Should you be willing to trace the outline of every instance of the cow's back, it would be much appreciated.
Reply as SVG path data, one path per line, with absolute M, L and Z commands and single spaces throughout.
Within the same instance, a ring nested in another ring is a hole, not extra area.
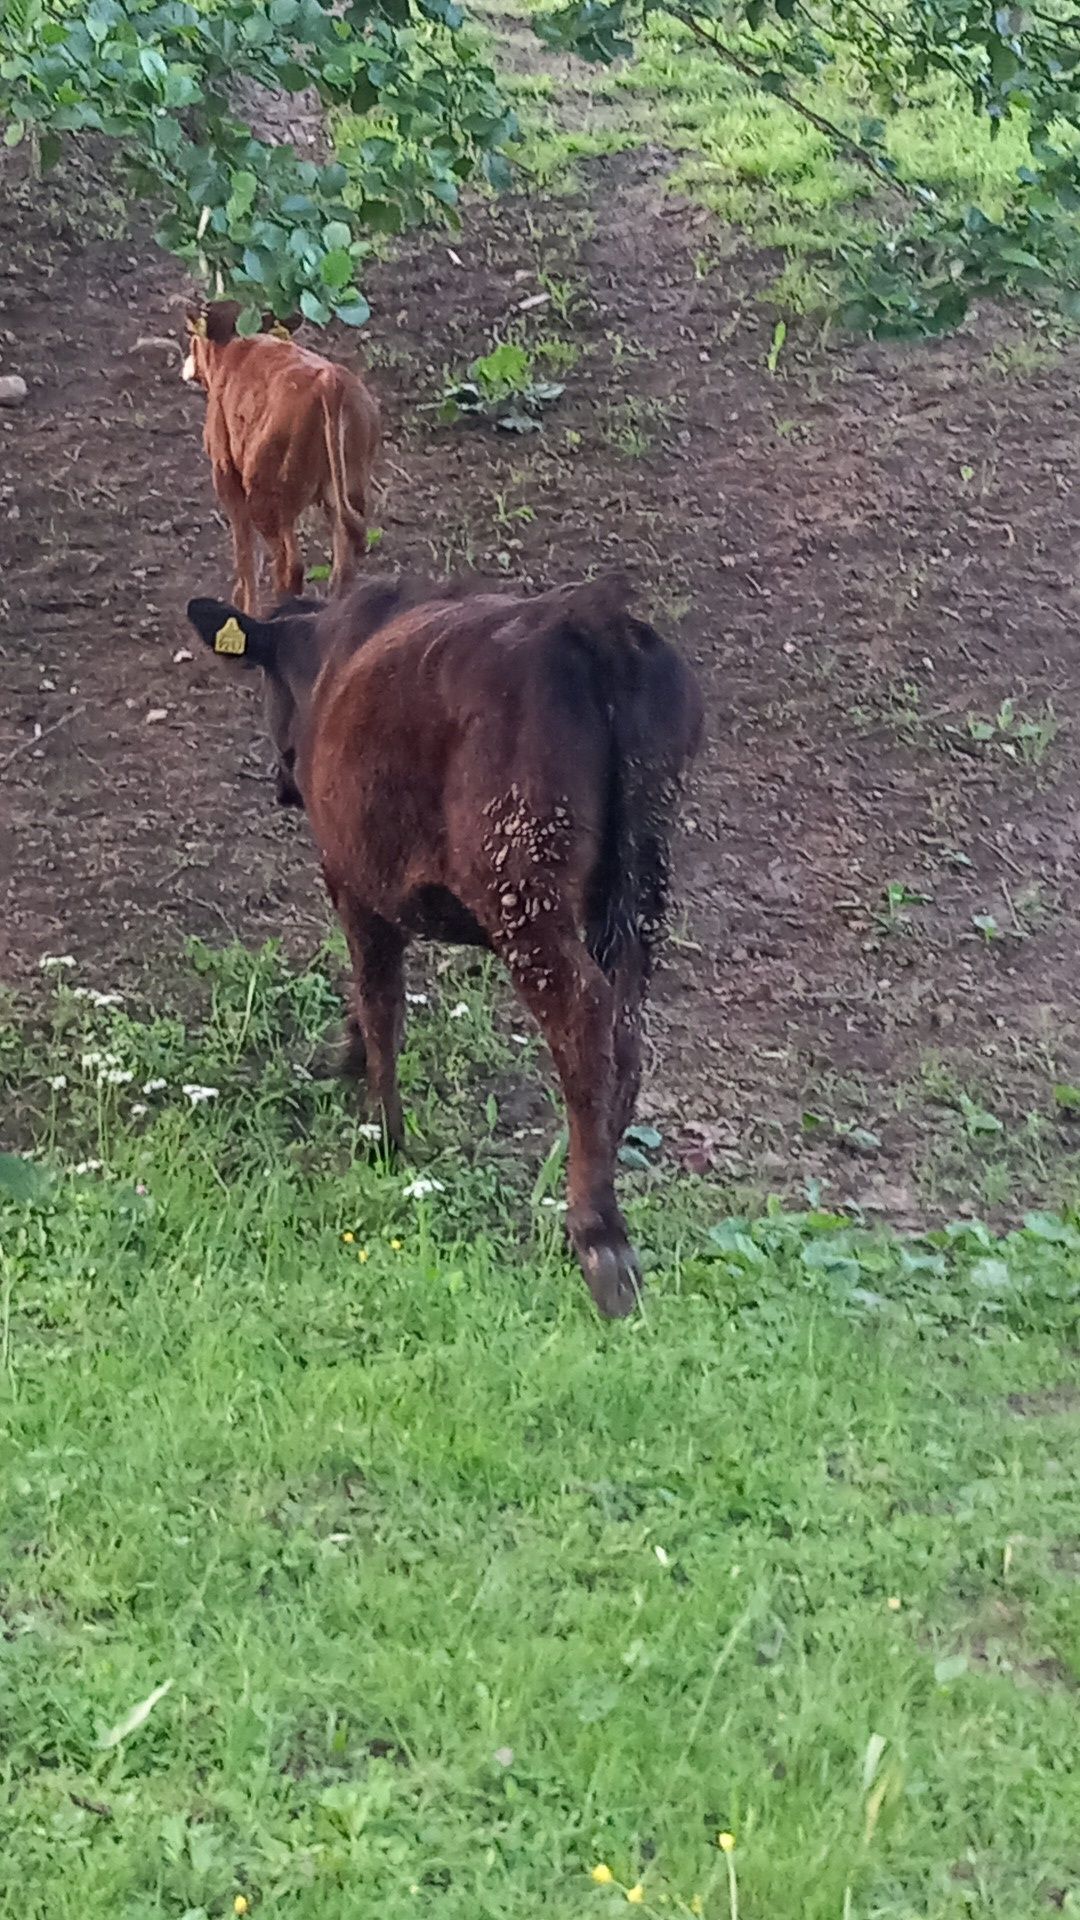
M 547 819 L 558 808 L 599 841 L 608 774 L 609 729 L 585 662 L 567 658 L 558 634 L 533 632 L 518 616 L 530 603 L 494 595 L 419 608 L 393 620 L 348 659 L 329 659 L 315 689 L 303 781 L 309 818 L 325 861 L 342 881 L 361 875 L 372 904 L 392 918 L 413 884 L 441 884 L 452 891 L 491 856 L 491 836 L 498 821 Z

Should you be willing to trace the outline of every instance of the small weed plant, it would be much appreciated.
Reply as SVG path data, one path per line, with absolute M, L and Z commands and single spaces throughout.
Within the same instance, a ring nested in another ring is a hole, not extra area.
M 510 433 L 527 434 L 540 430 L 542 414 L 560 398 L 565 389 L 562 383 L 536 379 L 533 354 L 516 342 L 506 341 L 497 344 L 489 353 L 472 361 L 465 379 L 446 383 L 437 416 L 442 424 L 453 425 L 464 419 L 490 424 Z

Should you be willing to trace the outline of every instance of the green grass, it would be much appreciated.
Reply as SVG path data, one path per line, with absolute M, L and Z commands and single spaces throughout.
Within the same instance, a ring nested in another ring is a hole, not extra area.
M 818 1211 L 731 1221 L 723 1195 L 655 1169 L 626 1174 L 624 1189 L 651 1276 L 647 1316 L 614 1329 L 597 1323 L 535 1176 L 559 1123 L 515 1139 L 509 1088 L 536 1073 L 481 976 L 454 969 L 414 1008 L 406 1070 L 418 1160 L 443 1190 L 408 1200 L 409 1170 L 366 1160 L 342 1090 L 305 1077 L 335 1002 L 322 968 L 294 978 L 276 956 L 198 953 L 200 1009 L 139 1017 L 58 991 L 43 1014 L 13 1014 L 0 1039 L 16 1138 L 35 1138 L 48 1179 L 29 1203 L 0 1202 L 0 1640 L 4 1695 L 0 1911 L 27 1920 L 211 1920 L 234 1907 L 301 1920 L 437 1915 L 439 1920 L 611 1920 L 640 1882 L 643 1912 L 731 1917 L 730 1858 L 744 1920 L 1039 1919 L 1080 1881 L 1075 1775 L 1080 1510 L 1075 1325 L 1080 1233 L 1042 1216 L 1002 1243 L 972 1223 L 907 1244 Z M 138 1727 L 124 1721 L 169 1682 Z M 218 1089 L 193 1106 L 183 1083 Z
M 677 159 L 668 186 L 697 200 L 762 244 L 781 248 L 794 257 L 832 252 L 904 216 L 904 207 L 883 182 L 854 161 L 839 156 L 830 141 L 813 125 L 710 54 L 681 23 L 658 11 L 649 16 L 632 58 L 608 70 L 577 61 L 552 84 L 538 43 L 532 72 L 509 77 L 527 135 L 521 154 L 522 170 L 545 189 L 571 190 L 579 181 L 579 159 L 647 143 L 666 146 Z M 959 83 L 938 77 L 890 117 L 885 146 L 902 179 L 934 188 L 947 206 L 962 208 L 975 201 L 991 218 L 1000 216 L 1030 155 L 1025 118 L 1019 113 L 995 131 L 988 119 L 975 116 Z M 853 59 L 795 87 L 808 106 L 857 137 L 861 121 L 878 110 Z M 479 10 L 491 30 L 490 53 L 497 66 L 502 18 L 545 10 L 548 0 L 491 0 Z M 747 38 L 742 49 L 767 66 L 762 48 Z M 1071 145 L 1071 134 L 1059 127 L 1054 136 Z

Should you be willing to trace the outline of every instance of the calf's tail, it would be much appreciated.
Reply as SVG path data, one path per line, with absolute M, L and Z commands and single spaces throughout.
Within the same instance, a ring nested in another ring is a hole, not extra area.
M 332 512 L 336 524 L 335 555 L 337 561 L 342 534 L 350 545 L 362 553 L 366 543 L 366 499 L 362 496 L 357 505 L 350 497 L 345 445 L 347 426 L 347 412 L 344 395 L 339 385 L 326 382 L 321 388 L 325 441 L 330 479 L 330 493 Z

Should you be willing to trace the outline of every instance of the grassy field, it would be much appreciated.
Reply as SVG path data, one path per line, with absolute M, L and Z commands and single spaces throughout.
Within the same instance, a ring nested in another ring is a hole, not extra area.
M 762 91 L 702 47 L 685 25 L 662 13 L 652 15 L 634 58 L 607 69 L 577 61 L 561 66 L 558 78 L 542 70 L 543 50 L 519 27 L 512 42 L 521 66 L 506 73 L 506 20 L 546 9 L 547 0 L 498 1 L 481 9 L 492 31 L 491 55 L 517 100 L 527 132 L 522 164 L 546 185 L 570 183 L 575 157 L 635 144 L 660 143 L 682 158 L 671 181 L 765 243 L 807 250 L 847 239 L 888 210 L 902 211 L 886 185 L 859 164 L 839 159 L 826 136 L 778 99 Z M 975 117 L 958 83 L 935 80 L 890 118 L 885 147 L 902 180 L 930 187 L 949 203 L 979 202 L 988 214 L 999 214 L 1029 153 L 1025 122 L 1020 114 L 992 135 L 991 122 Z M 857 138 L 861 118 L 873 118 L 875 107 L 860 69 L 850 59 L 797 89 L 807 105 Z
M 881 108 L 853 51 L 792 88 L 812 117 L 806 117 L 710 52 L 684 23 L 661 11 L 649 15 L 630 58 L 606 66 L 548 53 L 533 30 L 533 16 L 549 11 L 549 0 L 479 0 L 472 35 L 519 114 L 522 138 L 512 154 L 518 183 L 549 197 L 581 192 L 584 164 L 601 156 L 647 147 L 664 156 L 656 187 L 705 208 L 717 219 L 699 258 L 703 277 L 748 247 L 777 249 L 781 257 L 776 276 L 760 297 L 784 315 L 831 315 L 850 296 L 870 248 L 916 223 L 928 194 L 947 216 L 961 216 L 974 206 L 992 220 L 1005 219 L 1018 191 L 1018 171 L 1032 162 L 1026 115 L 1020 108 L 1004 123 L 975 114 L 961 80 L 936 75 L 906 97 L 888 117 L 882 150 L 904 194 L 821 129 L 825 123 L 858 142 Z M 386 130 L 373 118 L 344 115 L 335 120 L 337 146 L 346 163 L 372 134 Z M 765 70 L 776 53 L 775 35 L 755 36 L 728 23 L 728 39 L 751 64 Z M 1075 133 L 1063 124 L 1053 134 L 1062 151 L 1075 146 Z
M 625 1908 L 751 1920 L 945 1920 L 974 1913 L 1029 1920 L 1080 1899 L 1074 1744 L 1080 1656 L 1080 1371 L 1074 1345 L 1080 1232 L 1046 1216 L 999 1242 L 973 1221 L 907 1244 L 818 1210 L 733 1219 L 728 1196 L 654 1166 L 626 1169 L 631 1214 L 651 1271 L 648 1313 L 631 1326 L 601 1327 L 560 1245 L 556 1124 L 518 1140 L 495 1093 L 530 1057 L 477 976 L 451 970 L 413 1017 L 406 1079 L 416 1128 L 414 1165 L 392 1170 L 371 1159 L 340 1088 L 307 1077 L 333 1003 L 324 963 L 291 977 L 276 956 L 197 951 L 198 1012 L 147 1019 L 76 993 L 78 975 L 62 969 L 47 1016 L 3 1026 L 6 1097 L 42 1177 L 33 1196 L 2 1201 L 0 1568 L 4 1743 L 0 1910 L 24 1920 L 196 1920 L 250 1910 L 311 1920 L 432 1913 L 442 1920 L 605 1920 Z

